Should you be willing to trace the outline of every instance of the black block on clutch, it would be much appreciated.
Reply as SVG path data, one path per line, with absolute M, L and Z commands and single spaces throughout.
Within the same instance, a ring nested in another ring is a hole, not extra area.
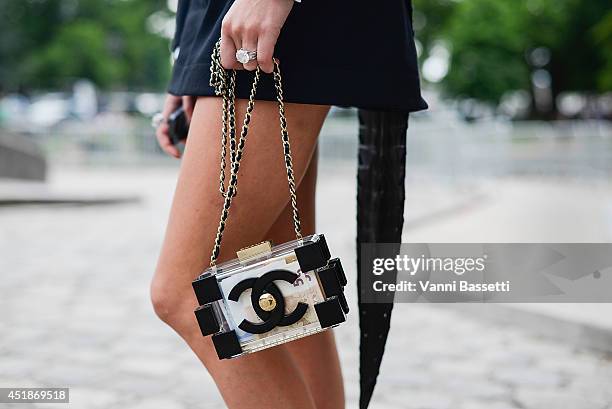
M 236 334 L 234 330 L 231 331 L 225 332 L 213 335 L 212 340 L 216 350 L 219 359 L 228 359 L 243 352 Z
M 319 234 L 317 241 L 309 242 L 302 246 L 294 249 L 295 253 L 302 272 L 305 273 L 316 269 L 325 266 L 331 256 L 324 236 Z
M 222 294 L 217 281 L 216 277 L 212 276 L 207 277 L 198 279 L 192 282 L 192 286 L 196 295 L 199 305 L 204 305 L 222 299 Z
M 197 308 L 194 312 L 199 326 L 201 330 L 203 336 L 206 336 L 214 334 L 218 332 L 220 328 L 219 323 L 214 313 L 212 305 L 206 305 Z
M 320 303 L 314 305 L 317 316 L 320 322 L 322 328 L 326 328 L 334 326 L 339 324 L 345 321 L 345 316 L 341 305 L 338 297 L 334 296 L 334 297 Z
M 343 288 L 339 280 L 336 265 L 329 265 L 317 270 L 316 274 L 318 275 L 319 281 L 324 292 L 326 298 L 339 295 L 343 293 Z
M 345 314 L 348 314 L 349 312 L 349 308 L 348 303 L 344 294 L 345 293 L 340 293 L 338 296 L 340 304 Z
M 330 260 L 329 259 L 328 265 L 335 270 L 336 273 L 341 286 L 346 286 L 347 284 L 347 279 L 342 266 L 341 262 L 339 258 L 334 258 Z

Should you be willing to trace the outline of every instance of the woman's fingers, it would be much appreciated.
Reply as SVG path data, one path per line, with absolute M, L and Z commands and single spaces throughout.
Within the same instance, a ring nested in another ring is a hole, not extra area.
M 227 69 L 240 69 L 255 70 L 258 65 L 267 73 L 271 73 L 273 69 L 273 54 L 276 41 L 294 3 L 292 0 L 261 1 L 251 0 L 235 0 L 224 17 L 221 29 L 221 55 L 222 65 Z M 257 51 L 256 60 L 250 61 L 242 65 L 236 60 L 236 51 L 242 49 L 249 51 Z
M 162 112 L 162 116 L 164 119 L 156 129 L 156 138 L 161 149 L 168 154 L 176 158 L 180 157 L 179 151 L 172 143 L 169 134 L 169 127 L 166 121 L 170 114 L 176 110 L 181 104 L 181 97 L 176 96 L 169 94 L 167 94 Z
M 228 21 L 224 20 L 221 31 L 221 63 L 224 68 L 229 69 L 243 69 L 243 66 L 236 59 L 236 52 L 240 45 L 239 39 L 236 35 L 236 31 Z
M 242 46 L 241 48 L 247 51 L 257 51 L 258 47 L 257 38 L 257 32 L 253 30 L 243 32 L 243 36 L 241 40 Z M 256 69 L 258 63 L 257 59 L 254 59 L 242 65 L 247 70 L 252 71 Z
M 183 96 L 182 99 L 182 106 L 183 108 L 188 122 L 192 121 L 191 120 L 195 104 L 195 97 L 191 96 Z
M 259 37 L 257 47 L 257 63 L 265 73 L 272 73 L 273 69 L 273 55 L 274 49 L 278 36 L 278 31 L 265 29 Z
M 157 140 L 161 149 L 168 154 L 178 159 L 180 156 L 179 150 L 173 145 L 170 139 L 168 132 L 169 128 L 167 122 L 162 122 L 164 123 L 160 124 L 156 130 L 156 134 Z

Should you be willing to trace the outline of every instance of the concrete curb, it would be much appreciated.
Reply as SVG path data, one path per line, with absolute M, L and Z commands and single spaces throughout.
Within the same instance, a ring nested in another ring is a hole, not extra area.
M 25 135 L 6 135 L 0 134 L 0 177 L 7 177 L 32 180 L 45 180 L 47 173 L 47 164 L 44 155 L 33 140 Z
M 61 196 L 60 195 L 53 197 L 0 197 L 0 207 L 31 205 L 69 205 L 80 206 L 103 205 L 113 205 L 131 203 L 137 203 L 141 201 L 140 197 L 136 196 L 124 196 L 92 197 Z
M 43 183 L 18 181 L 13 179 L 0 180 L 0 207 L 31 205 L 73 205 L 77 206 L 98 205 L 109 205 L 129 203 L 135 203 L 141 200 L 140 196 L 129 194 L 120 194 L 93 192 L 68 191 L 56 190 Z

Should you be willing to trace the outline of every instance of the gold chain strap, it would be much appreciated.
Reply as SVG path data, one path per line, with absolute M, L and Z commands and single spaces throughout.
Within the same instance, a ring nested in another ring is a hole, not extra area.
M 210 267 L 214 266 L 219 255 L 222 238 L 230 206 L 233 198 L 237 192 L 237 177 L 240 164 L 255 102 L 255 96 L 261 73 L 260 68 L 256 69 L 247 107 L 239 138 L 236 143 L 235 90 L 236 74 L 234 70 L 229 71 L 224 69 L 221 64 L 220 41 L 217 41 L 212 54 L 210 85 L 214 88 L 216 95 L 223 97 L 222 110 L 221 157 L 219 190 L 224 200 L 222 211 L 210 260 Z M 278 61 L 274 59 L 274 69 L 273 74 L 279 108 L 280 126 L 289 188 L 290 200 L 293 212 L 293 220 L 296 239 L 302 239 L 300 220 L 297 205 L 297 199 L 290 145 L 283 99 L 282 80 Z M 225 187 L 226 159 L 229 140 L 230 172 L 228 183 Z

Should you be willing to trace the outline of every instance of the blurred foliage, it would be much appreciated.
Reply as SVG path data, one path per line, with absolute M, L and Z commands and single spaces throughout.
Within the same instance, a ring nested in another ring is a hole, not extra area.
M 0 0 L 0 18 L 3 23 L 0 27 L 0 91 L 16 91 L 25 92 L 35 89 L 55 89 L 68 86 L 78 78 L 88 78 L 103 89 L 163 89 L 168 79 L 169 73 L 168 40 L 147 30 L 147 19 L 154 13 L 165 8 L 166 2 L 162 0 Z
M 445 91 L 452 95 L 465 95 L 485 101 L 496 101 L 507 89 L 524 89 L 528 86 L 529 71 L 524 59 L 525 46 L 524 38 L 521 34 L 525 29 L 522 17 L 518 10 L 521 2 L 514 0 L 469 0 L 459 4 L 455 12 L 450 18 L 443 34 L 450 40 L 451 53 L 450 70 L 444 81 Z
M 428 56 L 432 46 L 438 40 L 443 39 L 442 32 L 447 25 L 449 20 L 455 12 L 458 2 L 454 0 L 412 0 L 413 6 L 413 26 L 416 32 L 416 35 L 423 48 L 422 55 Z
M 598 77 L 598 85 L 600 89 L 608 90 L 612 89 L 612 8 L 592 30 L 595 41 L 595 44 L 599 47 L 601 47 L 601 53 L 603 61 L 603 66 L 601 74 Z
M 450 50 L 450 68 L 441 85 L 444 92 L 452 97 L 469 97 L 490 102 L 497 103 L 505 92 L 513 90 L 531 90 L 530 76 L 535 68 L 529 56 L 535 48 L 544 48 L 550 52 L 550 60 L 541 67 L 551 74 L 553 96 L 565 91 L 580 91 L 590 93 L 611 91 L 612 87 L 612 13 L 609 0 L 424 0 L 414 0 L 416 37 L 422 44 L 422 61 L 426 59 L 433 45 L 441 40 Z

